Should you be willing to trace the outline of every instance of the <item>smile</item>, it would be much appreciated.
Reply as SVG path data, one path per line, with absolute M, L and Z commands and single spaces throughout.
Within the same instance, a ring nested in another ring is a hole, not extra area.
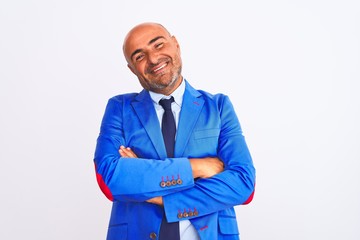
M 165 63 L 162 64 L 158 67 L 152 70 L 153 73 L 157 73 L 158 72 L 164 68 L 169 64 L 165 62 Z

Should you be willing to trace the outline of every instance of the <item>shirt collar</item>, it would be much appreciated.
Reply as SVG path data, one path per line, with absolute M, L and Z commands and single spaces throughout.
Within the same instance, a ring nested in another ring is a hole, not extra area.
M 182 83 L 179 86 L 172 94 L 168 96 L 150 91 L 149 92 L 150 96 L 154 103 L 158 105 L 160 100 L 163 98 L 169 99 L 172 95 L 174 98 L 175 103 L 181 107 L 183 98 L 183 96 L 185 89 L 185 79 L 182 79 Z

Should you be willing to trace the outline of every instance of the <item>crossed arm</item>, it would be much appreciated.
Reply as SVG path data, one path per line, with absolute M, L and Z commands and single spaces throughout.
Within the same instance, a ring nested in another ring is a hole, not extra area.
M 186 157 L 157 159 L 158 155 L 153 153 L 153 143 L 147 138 L 139 138 L 141 133 L 131 130 L 134 128 L 143 130 L 138 122 L 131 125 L 130 132 L 133 139 L 125 139 L 123 125 L 123 111 L 120 104 L 116 100 L 109 101 L 101 126 L 101 130 L 97 143 L 94 159 L 97 180 L 102 191 L 110 201 L 139 202 L 149 201 L 164 206 L 171 222 L 178 221 L 177 214 L 185 208 L 196 208 L 200 216 L 202 216 L 240 204 L 246 204 L 250 202 L 254 193 L 255 181 L 255 168 L 235 113 L 227 97 L 222 100 L 218 100 L 221 111 L 221 118 L 207 126 L 207 134 L 215 134 L 214 129 L 222 130 L 216 133 L 216 138 L 200 138 L 206 145 L 201 145 L 198 152 L 195 146 L 197 142 L 187 145 L 191 148 L 186 155 L 191 156 L 207 156 L 199 152 L 213 152 L 216 145 L 216 153 L 211 157 L 190 159 Z M 180 178 L 181 174 L 182 184 L 177 184 L 171 187 L 160 187 L 161 179 Z M 130 144 L 132 149 L 120 146 L 125 144 Z M 138 159 L 134 162 L 132 158 Z
M 223 171 L 224 169 L 224 165 L 222 161 L 218 158 L 216 157 L 207 157 L 203 158 L 190 158 L 189 160 L 192 170 L 193 178 L 209 178 Z M 121 146 L 119 150 L 120 155 L 121 157 L 132 158 L 137 158 L 137 155 L 128 147 Z M 159 205 L 163 205 L 163 201 L 161 196 L 159 196 L 147 200 L 147 202 Z

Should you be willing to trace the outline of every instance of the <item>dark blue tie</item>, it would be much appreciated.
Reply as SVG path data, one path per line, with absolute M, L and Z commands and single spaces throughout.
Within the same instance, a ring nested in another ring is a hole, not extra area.
M 173 96 L 169 99 L 163 99 L 158 102 L 165 110 L 163 115 L 162 122 L 162 132 L 165 145 L 168 157 L 174 157 L 174 148 L 175 142 L 176 126 L 174 116 L 171 109 L 171 105 L 174 100 Z M 179 222 L 168 223 L 164 212 L 160 232 L 159 240 L 180 240 L 179 231 Z
M 171 107 L 172 102 L 174 102 L 174 98 L 172 97 L 169 99 L 160 99 L 159 103 L 164 109 L 165 110 L 163 115 L 162 122 L 162 132 L 165 145 L 168 157 L 174 157 L 174 150 L 175 140 L 176 128 L 174 116 L 172 112 Z

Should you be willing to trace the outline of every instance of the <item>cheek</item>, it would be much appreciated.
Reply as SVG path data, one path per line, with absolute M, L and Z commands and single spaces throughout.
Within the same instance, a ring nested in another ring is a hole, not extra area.
M 145 71 L 145 64 L 140 63 L 136 65 L 134 69 L 134 71 L 135 75 L 140 76 L 140 75 L 144 75 Z

